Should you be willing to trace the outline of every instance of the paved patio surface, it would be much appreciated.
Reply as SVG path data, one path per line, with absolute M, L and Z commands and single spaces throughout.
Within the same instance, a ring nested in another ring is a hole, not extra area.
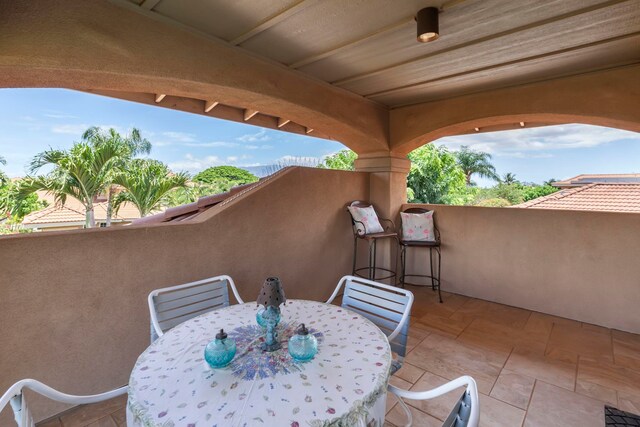
M 609 404 L 627 412 L 640 413 L 640 336 L 517 308 L 443 292 L 444 304 L 438 304 L 434 293 L 429 288 L 409 287 L 416 296 L 410 327 L 409 352 L 403 367 L 390 381 L 395 385 L 416 390 L 430 389 L 460 375 L 468 374 L 476 378 L 480 393 L 482 426 L 529 427 L 604 427 L 604 405 Z M 125 425 L 125 396 L 108 402 L 76 408 L 40 425 L 48 427 L 112 427 Z M 457 392 L 427 402 L 407 401 L 413 411 L 414 427 L 441 426 L 457 397 Z M 401 426 L 406 422 L 403 412 L 392 395 L 388 400 L 387 426 Z

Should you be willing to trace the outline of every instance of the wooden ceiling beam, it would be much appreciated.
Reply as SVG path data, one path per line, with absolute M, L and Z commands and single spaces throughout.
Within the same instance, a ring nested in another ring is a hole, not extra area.
M 280 128 L 281 128 L 290 122 L 290 120 L 289 119 L 279 118 L 278 119 L 277 127 Z
M 255 36 L 265 31 L 299 12 L 317 2 L 317 0 L 299 0 L 288 7 L 266 18 L 257 25 L 251 29 L 228 42 L 233 45 L 238 45 Z
M 259 111 L 250 109 L 245 109 L 244 112 L 243 120 L 246 122 L 247 121 L 254 117 L 255 115 L 259 113 Z
M 153 8 L 162 0 L 144 0 L 139 6 L 147 10 L 153 10 Z
M 205 113 L 207 113 L 217 106 L 220 103 L 216 101 L 205 101 L 205 105 L 204 109 Z
M 488 66 L 476 68 L 469 70 L 422 81 L 364 95 L 366 98 L 374 98 L 424 86 L 436 82 L 440 82 L 452 79 L 501 68 L 508 66 L 527 63 L 528 62 L 538 60 L 585 49 L 617 41 L 640 36 L 640 31 L 633 33 L 588 43 L 542 54 L 530 56 L 507 62 L 492 64 Z

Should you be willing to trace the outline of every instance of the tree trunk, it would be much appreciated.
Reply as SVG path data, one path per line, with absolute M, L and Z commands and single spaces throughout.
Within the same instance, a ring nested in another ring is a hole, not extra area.
M 86 221 L 85 228 L 94 228 L 95 226 L 95 222 L 94 209 L 93 205 L 86 207 Z
M 110 227 L 111 225 L 111 220 L 113 211 L 112 202 L 114 191 L 114 187 L 109 185 L 108 192 L 107 208 L 106 213 L 106 227 Z
M 467 186 L 470 186 L 471 184 L 471 179 L 472 173 L 468 173 L 467 175 L 466 173 L 466 182 Z

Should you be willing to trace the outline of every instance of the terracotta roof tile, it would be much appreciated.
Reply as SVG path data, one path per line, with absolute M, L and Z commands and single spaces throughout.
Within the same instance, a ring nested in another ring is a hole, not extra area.
M 29 214 L 23 219 L 22 224 L 27 225 L 62 224 L 84 224 L 85 220 L 85 210 L 81 203 L 75 199 L 68 199 L 65 205 L 53 204 L 39 211 L 33 212 Z M 120 208 L 117 214 L 113 214 L 112 219 L 117 222 L 124 221 L 131 221 L 140 217 L 138 210 L 134 205 L 125 202 Z M 102 222 L 106 220 L 107 202 L 94 203 L 94 214 L 96 222 Z
M 520 204 L 512 207 L 523 208 L 552 209 L 590 211 L 627 212 L 640 213 L 640 184 L 622 184 L 594 183 L 575 188 L 567 189 Z

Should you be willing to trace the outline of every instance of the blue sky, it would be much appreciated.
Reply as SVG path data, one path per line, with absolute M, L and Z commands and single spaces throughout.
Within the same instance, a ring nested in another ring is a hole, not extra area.
M 67 90 L 49 89 L 0 89 L 0 153 L 7 161 L 7 165 L 0 167 L 11 177 L 25 176 L 25 167 L 35 154 L 49 147 L 66 148 L 79 139 L 82 132 L 91 125 L 115 128 L 122 133 L 135 126 L 153 143 L 152 157 L 163 161 L 175 170 L 183 170 L 193 173 L 210 166 L 229 164 L 240 166 L 268 165 L 290 157 L 312 157 L 318 159 L 345 148 L 341 143 L 282 132 L 166 109 Z M 564 125 L 547 127 L 449 137 L 436 142 L 454 150 L 464 144 L 491 153 L 498 173 L 512 172 L 522 181 L 539 183 L 550 178 L 562 179 L 583 173 L 623 173 L 640 172 L 640 134 L 613 129 L 581 125 Z M 475 179 L 481 185 L 491 185 L 487 180 Z

